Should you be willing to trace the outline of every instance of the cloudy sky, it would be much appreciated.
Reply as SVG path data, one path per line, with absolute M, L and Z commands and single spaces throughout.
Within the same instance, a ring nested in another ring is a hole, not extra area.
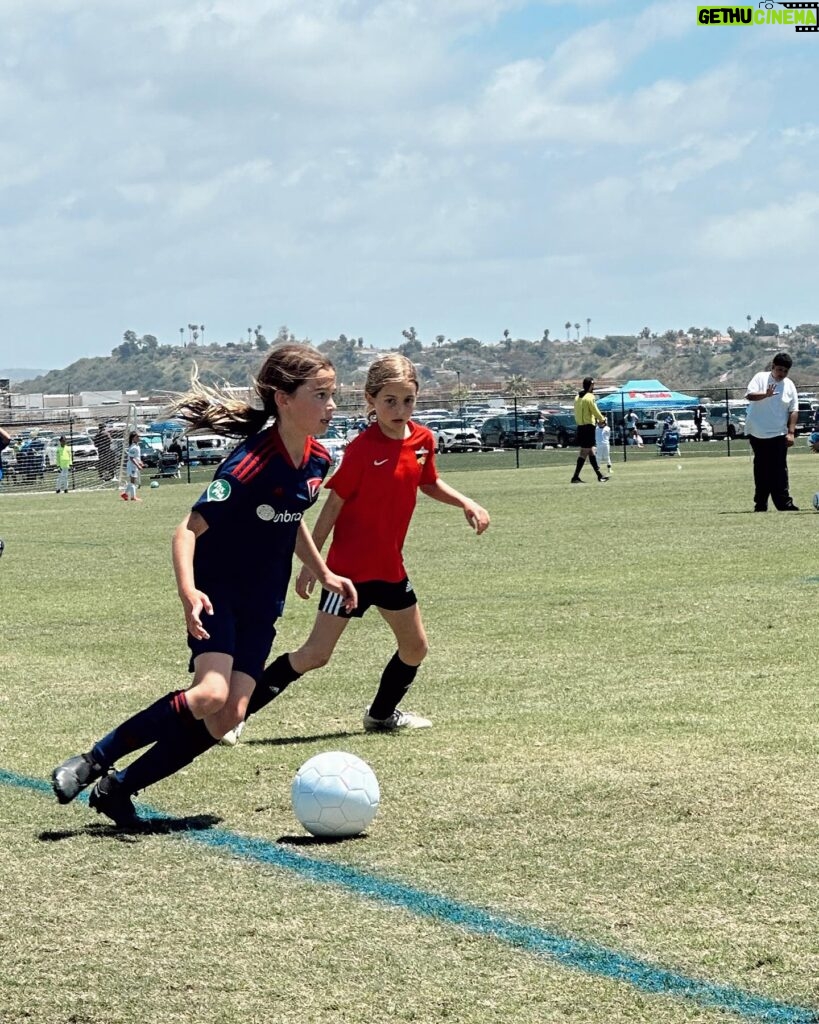
M 506 328 L 517 338 L 562 334 L 565 320 L 587 322 L 596 334 L 744 324 L 746 313 L 789 324 L 819 320 L 816 278 L 819 225 L 819 34 L 797 34 L 792 27 L 707 28 L 696 25 L 696 0 L 651 3 L 584 0 L 4 0 L 0 9 L 0 365 L 47 368 L 110 352 L 128 329 L 178 343 L 180 326 L 205 324 L 205 341 L 235 341 L 258 323 L 271 338 L 282 324 L 317 343 L 343 332 L 380 346 L 400 343 L 402 329 L 414 324 L 425 343 L 439 335 L 496 340 Z

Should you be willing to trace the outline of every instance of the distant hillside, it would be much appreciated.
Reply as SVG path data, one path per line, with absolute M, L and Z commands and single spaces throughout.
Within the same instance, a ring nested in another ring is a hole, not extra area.
M 14 383 L 22 381 L 26 381 L 36 376 L 47 372 L 41 369 L 27 368 L 11 368 L 9 369 L 0 369 L 0 379 L 7 379 Z
M 411 328 L 403 332 L 407 341 L 397 349 L 415 362 L 425 389 L 460 387 L 465 393 L 474 386 L 512 387 L 524 395 L 530 383 L 561 382 L 570 390 L 586 374 L 601 380 L 621 382 L 630 378 L 657 378 L 678 389 L 695 391 L 728 386 L 743 387 L 752 374 L 764 366 L 777 349 L 789 350 L 794 358 L 793 378 L 800 387 L 815 387 L 819 377 L 819 327 L 809 324 L 789 331 L 787 337 L 738 332 L 714 341 L 717 332 L 690 328 L 688 332 L 668 331 L 660 337 L 645 329 L 640 335 L 568 340 L 542 340 L 513 339 L 506 331 L 502 340 L 487 344 L 471 337 L 453 341 L 439 336 L 432 346 L 424 346 Z M 138 390 L 144 397 L 185 390 L 195 361 L 204 380 L 246 385 L 262 363 L 268 344 L 262 335 L 257 342 L 179 346 L 159 345 L 151 335 L 138 338 L 131 331 L 109 357 L 82 358 L 69 366 L 26 380 L 14 389 L 26 393 L 76 393 L 87 390 Z M 371 361 L 386 350 L 365 346 L 362 339 L 341 337 L 318 345 L 335 363 L 340 387 L 360 389 Z

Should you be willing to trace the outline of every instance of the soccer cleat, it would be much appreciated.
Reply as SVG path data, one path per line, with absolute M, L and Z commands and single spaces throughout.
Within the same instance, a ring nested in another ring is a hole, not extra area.
M 608 476 L 602 475 L 598 477 L 598 481 L 599 483 L 603 483 L 608 482 L 609 478 Z
M 407 712 L 397 709 L 386 719 L 377 719 L 372 717 L 367 708 L 363 720 L 364 730 L 368 732 L 391 732 L 403 729 L 416 728 L 425 728 L 433 726 L 431 721 L 413 712 Z
M 220 745 L 231 747 L 235 747 L 238 743 L 246 724 L 246 721 L 242 721 L 233 729 L 228 731 L 219 741 Z
M 121 783 L 112 772 L 101 779 L 94 787 L 89 796 L 89 806 L 98 812 L 108 817 L 119 827 L 126 827 L 138 824 L 142 821 L 132 803 L 131 794 L 126 791 Z
M 570 481 L 571 484 L 581 484 L 586 482 L 584 481 L 578 477 L 573 477 Z
M 63 762 L 52 771 L 52 787 L 58 801 L 62 804 L 66 804 L 70 802 L 85 788 L 102 777 L 106 770 L 94 761 L 90 754 L 86 753 L 72 757 Z
M 128 496 L 126 492 L 122 491 L 119 496 L 123 500 L 127 501 L 129 500 Z

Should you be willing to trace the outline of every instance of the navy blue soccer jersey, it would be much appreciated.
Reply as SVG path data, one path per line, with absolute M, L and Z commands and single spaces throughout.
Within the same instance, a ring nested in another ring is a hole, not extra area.
M 275 619 L 281 614 L 291 574 L 293 554 L 300 523 L 305 512 L 317 499 L 324 479 L 332 463 L 331 455 L 314 439 L 308 437 L 301 465 L 295 467 L 274 426 L 249 438 L 238 446 L 218 468 L 213 480 L 192 508 L 208 523 L 208 529 L 197 539 L 194 556 L 194 578 L 197 588 L 208 594 L 209 589 L 230 593 L 243 603 L 251 603 L 260 611 L 268 610 Z

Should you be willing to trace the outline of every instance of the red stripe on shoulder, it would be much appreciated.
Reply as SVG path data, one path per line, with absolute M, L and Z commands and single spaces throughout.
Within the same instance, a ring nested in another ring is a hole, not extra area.
M 259 473 L 262 468 L 270 459 L 277 449 L 275 435 L 271 434 L 256 449 L 247 453 L 237 465 L 233 473 L 234 477 L 242 483 L 246 483 Z
M 322 458 L 331 464 L 333 460 L 332 457 L 326 448 L 315 438 L 311 437 L 309 440 L 309 448 L 310 454 Z

